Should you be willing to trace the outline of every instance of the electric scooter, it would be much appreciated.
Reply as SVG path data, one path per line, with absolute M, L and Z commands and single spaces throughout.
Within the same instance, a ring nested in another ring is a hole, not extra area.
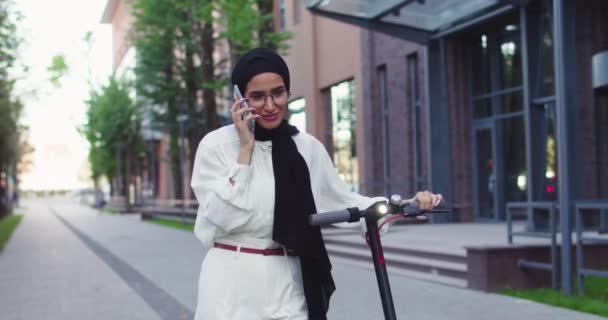
M 391 291 L 381 242 L 379 232 L 386 223 L 399 218 L 415 218 L 430 213 L 444 213 L 450 211 L 444 207 L 443 201 L 434 209 L 426 210 L 420 209 L 418 201 L 401 204 L 402 197 L 398 195 L 393 195 L 388 202 L 380 201 L 362 211 L 355 207 L 339 211 L 314 214 L 310 216 L 309 221 L 310 225 L 315 226 L 325 225 L 342 222 L 355 222 L 364 217 L 367 229 L 367 233 L 366 237 L 371 251 L 385 319 L 388 320 L 397 320 Z M 378 220 L 388 217 L 379 227 Z

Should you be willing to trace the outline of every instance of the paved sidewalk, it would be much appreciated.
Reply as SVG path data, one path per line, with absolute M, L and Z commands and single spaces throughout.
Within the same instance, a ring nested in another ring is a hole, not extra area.
M 92 252 L 45 207 L 43 203 L 31 203 L 27 203 L 27 212 L 0 256 L 0 318 L 4 320 L 60 319 L 68 320 L 97 319 L 160 319 L 158 315 L 144 302 L 142 298 L 102 261 Z
M 191 317 L 195 307 L 199 267 L 204 253 L 192 233 L 164 227 L 140 221 L 137 217 L 102 214 L 97 211 L 73 204 L 58 201 L 42 203 L 26 202 L 26 215 L 10 242 L 0 256 L 0 308 L 3 319 L 176 319 Z M 505 320 L 509 319 L 598 320 L 603 318 L 494 294 L 488 294 L 470 290 L 454 288 L 392 275 L 391 284 L 399 319 L 442 319 L 459 320 L 480 319 Z M 334 276 L 338 289 L 333 297 L 329 315 L 330 320 L 370 320 L 383 319 L 374 274 L 370 271 L 356 268 L 334 261 Z

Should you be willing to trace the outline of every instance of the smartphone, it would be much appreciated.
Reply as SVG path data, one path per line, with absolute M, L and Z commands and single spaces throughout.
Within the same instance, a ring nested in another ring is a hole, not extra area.
M 238 85 L 234 85 L 234 96 L 235 100 L 239 100 L 243 98 L 243 97 L 238 87 Z M 250 119 L 247 124 L 250 130 L 253 132 L 255 126 L 255 122 L 254 119 Z M 241 105 L 241 109 L 244 108 L 248 109 L 249 107 L 246 101 L 244 101 L 239 105 Z M 249 112 L 244 112 L 242 115 L 242 119 L 243 119 L 249 115 Z

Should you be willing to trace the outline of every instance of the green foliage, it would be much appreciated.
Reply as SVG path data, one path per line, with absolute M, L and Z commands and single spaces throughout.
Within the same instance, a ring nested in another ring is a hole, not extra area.
M 187 222 L 183 223 L 179 221 L 165 219 L 157 218 L 152 218 L 154 219 L 144 220 L 146 221 L 173 228 L 183 230 L 189 231 L 193 231 L 194 229 L 194 224 L 190 222 Z
M 585 277 L 585 296 L 565 296 L 560 292 L 547 289 L 522 290 L 506 289 L 501 293 L 511 296 L 534 301 L 597 315 L 608 317 L 608 279 L 597 277 Z
M 14 81 L 10 78 L 9 73 L 14 64 L 20 39 L 15 36 L 16 32 L 16 25 L 11 16 L 14 13 L 6 0 L 0 0 L 0 172 L 16 160 L 18 139 L 19 139 L 18 126 L 18 122 L 22 112 L 23 107 L 19 100 L 13 96 Z
M 0 250 L 2 250 L 8 240 L 17 226 L 21 220 L 23 216 L 11 214 L 1 219 L 0 220 Z
M 23 129 L 18 123 L 23 111 L 23 106 L 19 99 L 11 97 L 14 81 L 6 82 L 0 80 L 0 171 L 2 171 L 18 160 L 19 152 L 19 142 Z
M 15 66 L 15 62 L 19 45 L 22 40 L 16 36 L 17 32 L 17 27 L 16 23 L 21 17 L 19 13 L 14 11 L 11 6 L 12 2 L 5 0 L 0 0 L 0 175 L 8 175 L 17 180 L 16 165 L 19 161 L 21 153 L 21 142 L 23 133 L 27 128 L 19 123 L 23 110 L 23 106 L 20 100 L 15 96 L 14 91 L 15 80 L 11 76 L 11 72 Z M 5 203 L 0 202 L 0 216 L 4 215 L 7 211 L 8 207 Z M 0 187 L 0 197 L 4 196 L 6 190 Z
M 585 286 L 585 292 L 586 296 L 603 301 L 604 303 L 608 304 L 608 278 L 592 277 L 586 277 L 584 282 Z
M 245 51 L 257 46 L 271 46 L 279 48 L 287 37 L 285 33 L 273 33 L 272 28 L 272 0 L 134 0 L 130 2 L 135 20 L 133 25 L 132 40 L 137 53 L 137 64 L 134 70 L 136 76 L 135 87 L 147 122 L 152 122 L 151 127 L 164 129 L 169 135 L 169 156 L 174 172 L 174 180 L 177 198 L 182 196 L 182 187 L 178 159 L 179 150 L 177 116 L 182 113 L 187 114 L 189 118 L 185 130 L 190 152 L 189 158 L 193 159 L 197 145 L 203 134 L 218 128 L 217 106 L 218 96 L 222 97 L 227 84 L 226 62 L 233 63 Z M 229 43 L 230 55 L 217 62 L 216 54 L 225 52 L 224 43 Z M 259 12 L 262 6 L 266 12 Z
M 241 54 L 256 45 L 256 37 L 255 32 L 260 26 L 262 22 L 260 17 L 263 17 L 255 9 L 256 0 L 223 0 L 218 1 L 221 14 L 219 19 L 225 27 L 224 31 L 220 32 L 221 36 L 229 40 L 234 44 L 234 48 Z
M 49 74 L 49 80 L 55 87 L 59 87 L 61 79 L 68 73 L 69 69 L 66 63 L 64 54 L 57 54 L 52 57 L 51 64 L 47 67 L 47 71 Z
M 86 123 L 80 128 L 80 132 L 84 135 L 90 145 L 89 160 L 91 167 L 93 178 L 98 178 L 104 175 L 110 180 L 117 168 L 116 155 L 122 150 L 128 150 L 133 154 L 138 155 L 143 149 L 143 143 L 140 135 L 141 123 L 141 117 L 138 109 L 129 95 L 130 87 L 112 75 L 105 86 L 98 90 L 91 90 L 89 99 L 87 103 L 89 107 L 86 116 Z
M 94 41 L 93 36 L 93 32 L 91 31 L 87 31 L 83 37 L 83 39 L 82 39 L 87 46 L 87 47 L 91 47 Z
M 17 30 L 16 21 L 20 20 L 20 14 L 11 8 L 11 2 L 6 0 L 0 0 L 0 77 L 2 81 L 7 81 L 7 72 L 14 64 L 21 39 L 16 36 Z
M 263 29 L 272 19 L 272 12 L 260 12 L 258 3 L 265 0 L 209 0 L 205 1 L 187 0 L 139 0 L 131 2 L 135 19 L 132 37 L 138 56 L 138 63 L 134 71 L 137 76 L 136 85 L 138 94 L 155 107 L 151 111 L 157 120 L 169 125 L 175 121 L 174 116 L 178 111 L 171 108 L 180 108 L 188 98 L 189 93 L 186 83 L 190 81 L 196 82 L 195 91 L 211 90 L 219 92 L 226 87 L 227 76 L 216 71 L 225 67 L 225 61 L 214 61 L 213 57 L 203 52 L 203 33 L 208 24 L 218 26 L 217 38 L 212 40 L 226 39 L 231 45 L 233 59 L 253 47 L 270 45 L 271 47 L 286 49 L 285 41 L 291 36 L 286 32 L 277 32 Z M 215 78 L 205 81 L 199 76 L 205 72 L 205 67 L 212 68 L 211 72 Z M 195 55 L 201 63 L 188 67 L 188 61 Z M 195 111 L 194 116 L 203 117 L 204 113 Z M 199 110 L 195 106 L 187 106 Z M 208 131 L 215 128 L 206 128 Z M 203 108 L 208 107 L 203 103 Z
M 286 41 L 291 37 L 290 33 L 285 31 L 275 32 L 272 27 L 273 12 L 262 12 L 260 9 L 262 3 L 269 0 L 216 0 L 219 14 L 217 22 L 225 27 L 219 36 L 231 42 L 233 53 L 237 57 L 254 47 L 268 47 L 278 49 L 287 49 Z M 272 8 L 272 3 L 270 3 L 270 8 Z
M 113 209 L 105 207 L 106 208 L 101 209 L 102 214 L 103 213 L 115 215 L 121 213 L 117 210 Z

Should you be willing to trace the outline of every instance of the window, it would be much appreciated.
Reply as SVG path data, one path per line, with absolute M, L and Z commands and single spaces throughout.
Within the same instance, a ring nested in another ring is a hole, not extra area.
M 548 200 L 553 201 L 557 200 L 557 180 L 558 176 L 557 155 L 556 124 L 556 116 L 555 103 L 552 101 L 543 105 L 542 107 L 544 111 L 544 118 L 542 122 L 537 125 L 543 130 L 539 132 L 542 136 L 544 149 L 545 159 L 538 159 L 544 163 L 545 170 L 540 173 L 544 175 L 544 183 L 540 186 L 542 189 L 541 196 L 541 200 Z
M 293 17 L 294 25 L 295 25 L 299 24 L 301 20 L 301 16 L 303 1 L 301 0 L 294 0 L 293 3 L 294 7 L 293 8 Z
M 383 172 L 383 182 L 384 194 L 391 194 L 390 168 L 389 147 L 389 113 L 388 94 L 387 75 L 386 66 L 384 65 L 377 69 L 379 88 L 379 92 L 380 104 L 382 112 L 381 124 L 382 150 Z
M 495 130 L 497 137 L 502 140 L 498 142 L 503 150 L 497 154 L 502 155 L 502 159 L 498 159 L 498 161 L 502 160 L 501 167 L 503 171 L 501 175 L 504 181 L 498 183 L 504 183 L 504 191 L 505 201 L 509 202 L 514 201 L 526 201 L 527 197 L 526 190 L 527 190 L 526 181 L 526 163 L 525 140 L 524 119 L 521 115 L 516 117 L 510 117 L 502 119 L 496 121 Z
M 288 106 L 289 112 L 289 123 L 295 126 L 302 132 L 306 132 L 306 118 L 305 107 L 306 103 L 304 98 L 300 98 L 291 101 Z
M 281 31 L 285 30 L 285 0 L 280 0 L 279 3 L 279 26 Z
M 355 106 L 354 81 L 350 80 L 338 84 L 333 86 L 329 89 L 331 105 L 331 110 L 333 150 L 333 160 L 339 175 L 347 184 L 351 186 L 351 190 L 358 191 L 359 185 L 359 176 L 358 159 L 356 145 L 356 125 Z
M 524 118 L 523 77 L 520 22 L 517 14 L 506 17 L 509 21 L 491 22 L 479 29 L 472 39 L 469 64 L 471 69 L 471 123 L 474 166 L 473 167 L 473 192 L 475 216 L 480 219 L 505 219 L 505 202 L 527 201 L 527 179 L 526 146 Z
M 540 44 L 538 47 L 540 59 L 539 63 L 537 65 L 535 84 L 533 94 L 536 97 L 546 97 L 553 96 L 555 92 L 554 74 L 553 37 L 552 1 L 542 0 L 541 5 L 540 28 L 539 32 L 540 38 Z
M 472 78 L 473 82 L 472 109 L 473 118 L 478 119 L 507 114 L 519 113 L 523 111 L 523 82 L 522 71 L 520 31 L 516 20 L 512 23 L 493 30 L 485 30 L 474 38 L 472 52 Z

